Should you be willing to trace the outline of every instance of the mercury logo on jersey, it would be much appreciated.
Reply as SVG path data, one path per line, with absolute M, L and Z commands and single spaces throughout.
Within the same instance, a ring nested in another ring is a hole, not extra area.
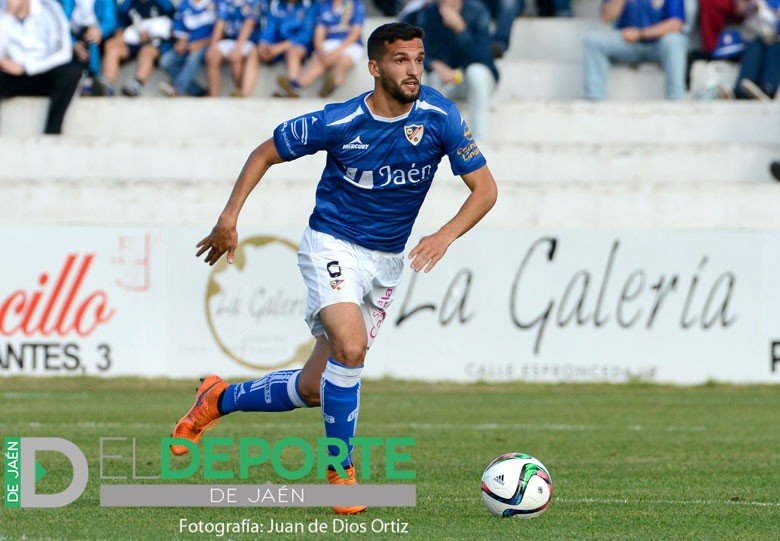
M 360 136 L 358 136 L 348 143 L 344 144 L 342 147 L 343 150 L 365 150 L 369 148 L 369 144 L 365 144 L 361 141 Z

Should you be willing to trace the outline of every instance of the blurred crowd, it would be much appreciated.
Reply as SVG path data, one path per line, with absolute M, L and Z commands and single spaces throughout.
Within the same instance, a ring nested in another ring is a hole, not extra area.
M 74 93 L 98 96 L 141 96 L 155 68 L 167 74 L 157 90 L 165 96 L 222 96 L 223 66 L 230 72 L 232 97 L 252 96 L 263 66 L 282 64 L 272 96 L 287 98 L 300 97 L 306 88 L 317 85 L 319 97 L 326 98 L 344 83 L 353 67 L 365 57 L 363 39 L 366 8 L 362 0 L 178 0 L 68 0 L 0 0 L 0 98 L 21 95 L 43 95 L 51 98 L 45 133 L 60 133 L 65 111 Z M 697 0 L 693 16 L 686 14 L 686 0 L 604 0 L 601 6 L 602 25 L 587 33 L 583 45 L 584 98 L 597 101 L 608 97 L 608 75 L 612 64 L 653 62 L 663 67 L 668 100 L 688 98 L 690 63 L 696 60 L 738 63 L 740 72 L 735 85 L 717 82 L 695 95 L 700 98 L 774 99 L 780 82 L 779 0 Z M 499 80 L 500 60 L 509 50 L 514 20 L 526 11 L 525 0 L 372 0 L 374 11 L 418 25 L 425 29 L 426 71 L 424 81 L 454 99 L 467 100 L 470 125 L 477 140 L 486 134 L 489 102 Z M 570 0 L 535 0 L 536 16 L 572 17 Z M 122 63 L 134 61 L 133 77 L 119 81 Z M 691 38 L 692 28 L 701 38 L 695 43 Z

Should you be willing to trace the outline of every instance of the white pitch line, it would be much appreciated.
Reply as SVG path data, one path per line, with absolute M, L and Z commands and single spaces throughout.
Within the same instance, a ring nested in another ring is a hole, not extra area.
M 580 498 L 582 499 L 554 497 L 555 502 L 568 503 L 597 504 L 605 504 L 609 505 L 618 504 L 630 505 L 634 504 L 669 505 L 728 505 L 766 507 L 780 507 L 780 502 L 741 501 L 739 500 L 640 500 L 618 499 L 602 499 Z

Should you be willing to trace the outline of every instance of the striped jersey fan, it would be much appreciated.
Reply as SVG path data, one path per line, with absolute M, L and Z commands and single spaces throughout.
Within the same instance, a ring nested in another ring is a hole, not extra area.
M 552 497 L 552 480 L 547 468 L 537 459 L 529 455 L 520 453 L 507 453 L 496 458 L 488 465 L 483 474 L 481 491 L 483 501 L 490 512 L 497 517 L 509 517 L 532 518 L 540 515 L 547 509 Z

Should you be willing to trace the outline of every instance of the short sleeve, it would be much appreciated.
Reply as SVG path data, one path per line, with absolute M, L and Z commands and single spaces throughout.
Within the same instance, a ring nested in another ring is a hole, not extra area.
M 324 111 L 319 111 L 303 115 L 278 125 L 274 131 L 274 143 L 278 153 L 286 161 L 290 161 L 306 155 L 310 155 L 325 149 L 325 132 Z
M 457 176 L 472 172 L 485 165 L 486 161 L 474 139 L 468 126 L 457 108 L 453 103 L 448 113 L 444 131 L 444 146 L 450 162 L 452 173 Z

